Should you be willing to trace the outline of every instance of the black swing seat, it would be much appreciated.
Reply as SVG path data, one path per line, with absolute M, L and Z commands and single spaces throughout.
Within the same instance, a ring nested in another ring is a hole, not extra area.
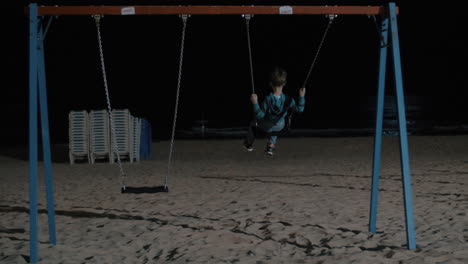
M 284 109 L 283 112 L 277 114 L 286 114 L 285 119 L 285 125 L 283 129 L 279 131 L 269 132 L 261 132 L 259 133 L 267 136 L 283 136 L 288 135 L 291 131 L 291 126 L 292 118 L 294 111 L 291 109 Z M 286 95 L 285 105 L 289 106 L 291 102 L 292 98 L 291 97 Z
M 285 125 L 283 129 L 279 131 L 270 132 L 266 132 L 264 133 L 268 136 L 284 136 L 290 134 L 291 130 L 292 112 L 286 116 L 286 121 Z
M 137 187 L 123 186 L 121 189 L 121 193 L 131 193 L 135 194 L 152 193 L 169 192 L 168 186 L 164 185 L 160 186 L 146 187 Z
M 286 117 L 285 124 L 284 128 L 282 130 L 278 131 L 270 132 L 266 132 L 261 129 L 258 128 L 255 121 L 254 129 L 256 130 L 256 134 L 262 136 L 285 136 L 291 133 L 291 125 L 293 112 L 291 111 Z

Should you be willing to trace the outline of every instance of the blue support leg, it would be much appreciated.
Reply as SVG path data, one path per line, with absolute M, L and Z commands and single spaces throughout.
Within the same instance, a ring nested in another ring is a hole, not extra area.
M 385 81 L 386 74 L 388 34 L 388 18 L 384 17 L 381 23 L 381 33 L 379 73 L 376 112 L 376 126 L 374 142 L 373 167 L 371 197 L 369 225 L 369 232 L 376 233 L 376 228 L 378 203 L 379 185 L 379 176 L 381 161 L 382 130 L 383 130 L 384 103 Z
M 409 156 L 407 136 L 406 118 L 405 111 L 405 104 L 403 88 L 402 72 L 401 67 L 399 42 L 397 22 L 396 6 L 395 3 L 389 3 L 389 9 L 390 23 L 392 50 L 396 93 L 397 101 L 398 117 L 400 141 L 400 154 L 403 179 L 404 198 L 406 223 L 407 243 L 408 249 L 416 249 L 413 213 L 412 191 L 409 161 Z
M 46 82 L 45 65 L 44 50 L 44 35 L 41 27 L 39 31 L 39 48 L 38 67 L 39 89 L 39 102 L 41 118 L 42 138 L 45 173 L 46 194 L 48 218 L 49 236 L 50 243 L 56 245 L 56 240 L 55 215 L 54 203 L 53 188 L 52 167 L 50 146 L 48 112 L 47 93 Z
M 30 235 L 30 263 L 36 263 L 38 260 L 38 209 L 37 204 L 38 182 L 38 122 L 37 118 L 38 102 L 37 94 L 38 82 L 37 78 L 38 76 L 38 54 L 37 50 L 38 44 L 38 25 L 37 4 L 33 3 L 29 5 L 29 199 Z

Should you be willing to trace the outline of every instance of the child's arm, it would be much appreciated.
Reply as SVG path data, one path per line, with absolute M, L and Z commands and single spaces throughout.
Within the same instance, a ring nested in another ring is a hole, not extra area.
M 291 100 L 290 108 L 291 108 L 296 112 L 302 112 L 304 111 L 305 103 L 305 88 L 301 88 L 299 92 L 299 96 L 297 106 L 294 99 Z
M 253 109 L 254 113 L 256 119 L 262 119 L 265 115 L 265 113 L 259 105 L 258 102 L 258 98 L 256 94 L 252 94 L 251 97 L 251 101 L 253 105 Z M 263 105 L 263 109 L 265 109 L 265 105 L 266 103 L 264 100 Z

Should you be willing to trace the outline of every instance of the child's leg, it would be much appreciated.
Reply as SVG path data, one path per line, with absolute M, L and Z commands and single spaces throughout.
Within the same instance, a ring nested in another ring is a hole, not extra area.
M 268 131 L 269 132 L 278 132 L 280 131 L 284 128 L 285 124 L 283 121 L 272 126 Z M 277 136 L 275 135 L 269 135 L 268 138 L 268 146 L 273 147 L 275 146 L 277 140 Z
M 256 134 L 256 122 L 254 119 L 250 124 L 248 130 L 246 138 L 244 142 L 245 145 L 248 146 L 252 146 L 255 140 Z
M 268 138 L 268 142 L 265 151 L 268 155 L 273 156 L 274 154 L 275 147 L 277 136 L 269 136 Z
M 268 144 L 270 147 L 274 147 L 276 143 L 277 139 L 277 136 L 269 136 L 268 140 Z

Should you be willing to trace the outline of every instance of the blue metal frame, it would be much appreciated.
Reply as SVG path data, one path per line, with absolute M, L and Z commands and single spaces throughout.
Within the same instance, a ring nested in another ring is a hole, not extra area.
M 37 114 L 38 102 L 37 98 L 38 92 L 38 62 L 38 54 L 37 50 L 38 44 L 38 27 L 37 4 L 30 4 L 29 13 L 29 94 L 29 183 L 30 228 L 30 263 L 36 263 L 38 259 L 38 231 L 37 227 L 38 221 L 37 209 L 38 181 L 37 177 L 38 175 L 38 125 Z
M 400 155 L 402 170 L 402 177 L 404 197 L 406 226 L 407 244 L 408 249 L 415 249 L 416 247 L 413 212 L 412 192 L 407 133 L 405 107 L 404 95 L 399 43 L 396 8 L 395 3 L 389 3 L 388 7 L 389 15 L 382 20 L 381 30 L 382 44 L 380 52 L 380 59 L 378 89 L 376 125 L 376 130 L 374 146 L 373 169 L 371 199 L 369 227 L 370 232 L 376 232 L 376 224 L 378 201 L 378 191 L 382 136 L 384 92 L 386 70 L 388 38 L 389 28 L 391 35 L 390 41 L 393 60 L 393 65 L 397 102 L 399 130 L 400 148 Z
M 35 264 L 38 260 L 38 208 L 37 204 L 38 188 L 38 95 L 41 118 L 42 137 L 44 158 L 46 190 L 50 244 L 56 244 L 55 219 L 51 158 L 49 134 L 49 130 L 44 50 L 44 38 L 51 21 L 43 31 L 38 16 L 36 3 L 30 3 L 29 8 L 29 119 L 29 178 L 30 186 L 29 190 L 30 204 L 30 262 Z M 374 147 L 372 184 L 369 227 L 369 232 L 376 232 L 376 223 L 378 203 L 378 193 L 382 138 L 385 81 L 389 34 L 389 28 L 391 33 L 390 39 L 393 61 L 393 66 L 397 99 L 398 117 L 400 141 L 400 155 L 402 167 L 406 223 L 407 245 L 409 249 L 416 249 L 413 213 L 412 191 L 410 169 L 403 87 L 402 74 L 400 58 L 396 8 L 395 3 L 389 3 L 389 16 L 383 18 L 381 26 L 381 43 L 377 102 L 376 129 Z
M 402 170 L 404 194 L 405 210 L 406 226 L 408 246 L 409 249 L 415 249 L 416 247 L 413 214 L 411 178 L 409 161 L 409 157 L 406 122 L 405 107 L 402 73 L 401 67 L 399 42 L 397 21 L 396 8 L 395 3 L 389 3 L 390 25 L 392 40 L 392 49 L 394 72 L 396 91 L 398 114 L 400 149 L 400 154 Z
M 33 3 L 29 5 L 29 105 L 29 193 L 30 215 L 30 263 L 38 263 L 38 208 L 37 204 L 38 194 L 38 111 L 40 108 L 41 128 L 44 162 L 47 205 L 49 233 L 49 239 L 51 244 L 56 244 L 55 211 L 54 207 L 52 169 L 49 132 L 46 80 L 44 50 L 44 33 L 37 12 L 37 4 Z
M 376 231 L 376 222 L 378 202 L 379 172 L 380 172 L 381 156 L 382 135 L 383 129 L 384 103 L 385 91 L 385 82 L 387 58 L 388 34 L 388 17 L 383 17 L 381 24 L 381 39 L 380 56 L 379 71 L 378 88 L 376 122 L 376 129 L 374 141 L 373 171 L 372 180 L 371 203 L 370 208 L 369 231 L 375 233 Z
M 47 204 L 48 220 L 50 243 L 55 245 L 56 243 L 55 213 L 53 191 L 52 164 L 51 159 L 50 142 L 49 131 L 48 110 L 47 95 L 44 50 L 44 36 L 42 26 L 39 31 L 39 57 L 38 77 L 39 81 L 39 102 L 41 118 L 41 132 L 42 138 L 43 154 L 45 173 L 46 196 Z

